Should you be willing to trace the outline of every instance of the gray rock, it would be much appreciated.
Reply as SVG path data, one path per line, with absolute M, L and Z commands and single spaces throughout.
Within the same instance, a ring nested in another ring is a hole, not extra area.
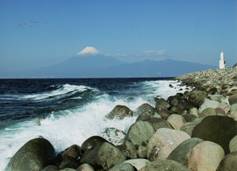
M 198 125 L 202 120 L 202 118 L 198 118 L 194 120 L 195 121 L 185 123 L 180 129 L 181 130 L 185 132 L 191 136 L 192 134 L 193 129 L 197 126 L 195 125 Z
M 89 138 L 82 143 L 81 147 L 81 151 L 82 153 L 86 153 L 86 152 L 91 150 L 97 147 L 98 146 L 99 146 L 105 142 L 106 142 L 108 141 L 103 138 L 99 136 L 93 136 Z
M 77 168 L 77 171 L 94 171 L 94 168 L 90 165 L 86 163 L 85 163 L 81 165 Z
M 176 161 L 186 166 L 188 165 L 188 155 L 192 150 L 194 147 L 195 146 L 201 142 L 202 142 L 202 140 L 198 138 L 190 138 L 192 139 L 188 139 L 183 142 L 179 145 L 172 151 L 168 157 L 168 159 Z
M 60 171 L 77 171 L 75 169 L 69 168 L 65 168 L 63 169 L 58 170 Z
M 77 145 L 73 145 L 71 146 L 65 150 L 62 154 L 62 156 L 63 158 L 68 157 L 70 157 L 74 159 L 77 159 L 80 155 L 81 150 L 79 146 Z
M 160 116 L 157 112 L 154 107 L 153 107 L 147 103 L 145 103 L 143 104 L 137 108 L 135 112 L 134 111 L 134 115 L 138 116 L 137 121 L 142 120 L 146 120 L 152 118 L 160 118 Z
M 231 95 L 228 100 L 229 100 L 229 102 L 231 105 L 237 103 L 237 94 L 233 94 L 235 95 Z
M 184 125 L 185 121 L 183 117 L 183 116 L 177 114 L 173 114 L 169 116 L 167 120 L 171 125 L 174 129 L 179 129 Z
M 6 171 L 38 171 L 42 170 L 45 166 L 49 165 L 52 160 L 53 160 L 55 156 L 55 152 L 53 147 L 49 141 L 43 138 L 36 138 L 29 141 L 20 148 L 11 159 L 6 169 Z
M 96 166 L 96 169 L 102 169 L 107 170 L 117 164 L 121 163 L 126 159 L 122 152 L 116 147 L 113 145 L 107 142 L 105 142 L 101 144 L 96 146 L 96 147 L 82 155 L 80 162 L 83 163 L 87 163 L 93 165 L 91 166 Z
M 196 137 L 200 138 L 204 140 L 211 141 L 221 145 L 227 154 L 228 152 L 229 154 L 229 143 L 232 138 L 236 135 L 237 131 L 237 122 L 235 121 L 231 118 L 223 116 L 209 116 L 205 118 L 193 129 L 192 133 L 192 137 Z
M 218 171 L 236 171 L 237 169 L 237 152 L 232 152 L 234 153 L 231 153 L 225 156 L 225 157 L 221 162 L 217 170 Z
M 150 138 L 154 133 L 154 130 L 152 126 L 149 122 L 143 121 L 138 121 L 133 124 L 128 131 L 126 139 L 136 146 L 147 144 L 147 143 Z
M 122 164 L 118 164 L 116 165 L 110 169 L 108 170 L 111 171 L 137 171 L 135 169 L 131 164 L 127 163 L 120 163 Z
M 156 160 L 158 161 L 154 161 L 147 165 L 138 171 L 190 171 L 189 169 L 177 162 L 172 160 Z
M 200 106 L 204 101 L 205 97 L 206 99 L 207 94 L 206 92 L 197 90 L 195 90 L 191 91 L 188 95 L 188 100 L 192 105 L 196 107 L 200 107 Z
M 190 136 L 186 133 L 182 131 L 165 128 L 161 128 L 157 130 L 155 134 L 151 137 L 147 146 L 147 157 L 149 160 L 166 159 L 173 150 L 181 143 L 186 140 L 190 138 Z
M 111 112 L 107 115 L 105 116 L 110 119 L 116 119 L 114 118 L 118 119 L 122 119 L 126 117 L 130 117 L 133 116 L 133 111 L 126 106 L 122 105 L 116 105 Z
M 149 118 L 151 119 L 143 120 L 149 122 L 151 124 L 155 131 L 159 129 L 160 128 L 169 128 L 173 129 L 173 128 L 168 121 L 165 120 L 160 118 Z
M 118 146 L 118 147 L 127 158 L 131 158 L 132 159 L 137 158 L 137 150 L 135 146 L 136 145 L 134 145 L 130 142 L 129 141 L 125 141 L 122 145 Z
M 40 171 L 58 171 L 58 170 L 57 166 L 53 165 L 50 165 L 46 167 L 42 170 Z
M 204 117 L 208 116 L 217 115 L 216 110 L 216 109 L 208 107 L 209 108 L 205 108 L 199 115 L 200 117 Z
M 220 103 L 216 101 L 212 100 L 206 98 L 204 101 L 204 103 L 200 106 L 199 111 L 199 113 L 202 113 L 205 109 L 210 108 L 211 108 L 215 109 L 219 107 Z
M 123 163 L 128 163 L 135 167 L 138 171 L 139 170 L 152 162 L 148 161 L 150 160 L 144 159 L 138 158 L 140 159 L 133 159 L 127 160 Z
M 191 152 L 188 155 L 188 167 L 190 170 L 197 171 L 216 171 L 217 168 L 224 156 L 224 152 L 223 148 L 219 145 L 215 143 L 208 141 L 203 141 L 192 148 Z
M 230 152 L 237 152 L 237 133 L 231 140 L 229 144 L 229 148 Z
M 126 134 L 121 130 L 114 128 L 106 128 L 102 134 L 103 137 L 108 141 L 115 145 L 119 145 L 123 144 Z

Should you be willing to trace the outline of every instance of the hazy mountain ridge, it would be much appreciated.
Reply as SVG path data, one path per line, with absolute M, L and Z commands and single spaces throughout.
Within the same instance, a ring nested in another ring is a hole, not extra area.
M 145 60 L 137 62 L 129 63 L 119 60 L 109 56 L 101 55 L 94 55 L 90 56 L 76 56 L 68 59 L 63 62 L 47 67 L 37 68 L 33 70 L 14 72 L 9 72 L 8 74 L 4 74 L 8 77 L 12 77 L 16 78 L 23 77 L 51 77 L 72 77 L 76 78 L 87 77 L 169 77 L 181 75 L 185 73 L 203 70 L 214 68 L 214 66 L 206 65 L 197 63 L 167 59 L 159 61 L 153 60 Z M 3 77 L 2 73 L 0 76 Z

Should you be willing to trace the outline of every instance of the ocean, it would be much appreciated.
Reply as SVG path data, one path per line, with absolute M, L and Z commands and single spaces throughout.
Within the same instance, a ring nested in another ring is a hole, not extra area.
M 125 105 L 134 110 L 140 105 L 144 103 L 149 103 L 154 105 L 154 97 L 159 96 L 165 98 L 178 92 L 182 92 L 181 85 L 178 81 L 166 78 L 127 78 L 119 79 L 114 79 L 1 79 L 0 84 L 0 171 L 4 170 L 6 165 L 9 160 L 20 147 L 30 139 L 41 136 L 49 140 L 53 145 L 58 153 L 73 144 L 81 145 L 82 142 L 91 136 L 96 135 L 103 136 L 103 132 L 105 128 L 112 127 L 117 128 L 126 132 L 131 124 L 135 122 L 136 116 L 123 119 L 124 120 L 109 120 L 104 117 L 112 110 L 114 106 L 120 104 Z M 174 87 L 169 87 L 171 83 Z

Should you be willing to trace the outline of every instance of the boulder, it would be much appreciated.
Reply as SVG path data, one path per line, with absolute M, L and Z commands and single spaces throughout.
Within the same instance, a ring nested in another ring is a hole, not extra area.
M 231 140 L 229 144 L 229 148 L 230 152 L 237 152 L 237 132 L 236 134 Z
M 175 161 L 171 160 L 156 160 L 158 161 L 154 161 L 147 165 L 138 171 L 190 171 L 190 170 L 181 164 Z
M 190 122 L 194 121 L 197 117 L 198 116 L 191 114 L 187 113 L 182 115 L 185 121 L 186 122 Z M 185 123 L 184 122 L 184 124 L 185 124 Z
M 69 168 L 65 168 L 63 169 L 58 170 L 60 171 L 77 171 L 75 169 Z
M 103 131 L 102 135 L 105 139 L 115 145 L 119 145 L 123 144 L 126 134 L 121 130 L 114 128 L 107 128 Z
M 133 116 L 133 111 L 126 106 L 122 105 L 116 105 L 110 113 L 105 116 L 109 119 L 116 119 L 114 118 L 118 119 L 122 119 L 126 117 L 130 117 Z
M 188 139 L 183 142 L 179 145 L 172 151 L 168 157 L 168 159 L 176 161 L 186 166 L 188 165 L 188 156 L 194 147 L 198 144 L 202 142 L 202 140 L 198 138 L 192 138 Z
M 203 103 L 200 107 L 199 109 L 199 113 L 202 113 L 205 109 L 210 108 L 211 108 L 215 109 L 219 107 L 220 103 L 216 101 L 212 100 L 206 98 Z
M 237 94 L 236 94 L 229 96 L 228 101 L 229 99 L 229 104 L 231 105 L 237 103 Z
M 152 118 L 160 118 L 160 116 L 157 112 L 154 107 L 153 107 L 147 103 L 144 103 L 135 110 L 134 115 L 138 116 L 137 121 L 142 120 L 146 120 Z
M 203 91 L 198 90 L 194 90 L 188 93 L 188 100 L 193 106 L 197 107 L 197 108 L 201 106 L 205 99 L 207 95 L 207 93 Z
M 136 145 L 134 145 L 130 142 L 129 141 L 125 141 L 122 145 L 118 146 L 118 147 L 127 158 L 133 158 L 131 159 L 137 158 L 137 150 L 135 146 Z
M 229 154 L 225 156 L 225 157 L 221 162 L 217 170 L 218 171 L 237 171 L 237 152 L 233 152 Z
M 188 157 L 188 167 L 190 170 L 197 171 L 216 171 L 217 168 L 224 156 L 224 151 L 221 146 L 215 143 L 208 141 L 204 141 L 198 144 L 194 147 L 193 148 Z
M 209 116 L 205 118 L 193 129 L 192 133 L 192 137 L 197 137 L 202 139 L 205 140 L 214 142 L 222 146 L 226 153 L 229 153 L 229 143 L 232 138 L 236 135 L 237 131 L 237 123 L 231 118 L 223 116 Z
M 77 145 L 73 145 L 71 146 L 65 150 L 62 154 L 62 156 L 63 158 L 68 157 L 72 157 L 70 158 L 77 159 L 80 155 L 80 151 L 81 153 L 80 147 Z
M 138 158 L 140 159 L 134 159 L 126 160 L 125 163 L 129 163 L 130 164 L 138 170 L 139 170 L 149 164 L 150 164 L 150 161 L 146 159 L 142 159 Z
M 187 122 L 179 129 L 185 132 L 191 136 L 192 134 L 193 129 L 197 126 L 195 125 L 198 125 L 202 120 L 202 118 L 199 118 L 195 119 L 195 120 L 191 122 Z
M 103 143 L 108 141 L 103 138 L 99 136 L 93 136 L 89 138 L 82 143 L 81 148 L 81 153 L 85 153 L 87 151 L 91 150 L 96 147 L 101 145 Z
M 73 158 L 66 156 L 62 159 L 62 160 L 59 165 L 59 169 L 69 168 L 73 168 L 76 169 L 79 165 L 79 161 Z
M 197 108 L 195 107 L 189 109 L 189 114 L 192 115 L 196 116 L 196 117 L 200 116 L 197 114 L 199 113 Z
M 43 138 L 36 138 L 29 141 L 20 148 L 10 160 L 6 169 L 6 171 L 39 171 L 43 169 L 43 168 L 51 163 L 55 156 L 55 151 L 53 147 L 49 141 Z
M 204 117 L 208 116 L 217 115 L 216 109 L 212 108 L 205 108 L 199 115 L 200 117 Z
M 177 114 L 173 114 L 169 116 L 167 120 L 171 125 L 174 129 L 179 129 L 184 125 L 185 121 L 183 117 L 183 116 Z
M 156 109 L 159 114 L 163 119 L 167 119 L 167 118 L 169 115 L 169 110 L 168 110 L 170 107 L 170 105 L 165 99 L 161 98 L 155 98 L 156 105 L 155 106 Z
M 159 129 L 160 128 L 169 128 L 173 129 L 173 128 L 168 121 L 165 120 L 160 118 L 149 118 L 151 119 L 143 120 L 149 122 L 151 124 L 155 131 Z
M 77 168 L 77 171 L 95 171 L 94 168 L 90 165 L 86 163 L 85 163 L 81 165 Z
M 116 165 L 110 169 L 108 170 L 111 171 L 137 171 L 135 169 L 131 164 L 127 163 L 121 163 Z
M 97 169 L 102 169 L 107 170 L 117 164 L 121 163 L 126 159 L 122 152 L 116 147 L 113 145 L 107 142 L 105 142 L 101 144 L 96 146 L 96 147 L 82 155 L 80 162 L 82 163 L 86 163 L 90 164 L 96 168 Z
M 58 171 L 58 170 L 57 166 L 53 165 L 50 165 L 46 167 L 42 170 L 40 171 Z
M 147 158 L 151 160 L 164 159 L 166 159 L 173 150 L 181 143 L 186 140 L 190 138 L 190 136 L 186 133 L 182 131 L 169 129 L 167 128 L 161 128 L 157 130 L 155 134 L 151 137 L 147 146 Z
M 135 122 L 129 129 L 127 134 L 126 139 L 136 146 L 142 145 L 147 143 L 150 138 L 154 133 L 154 130 L 152 126 L 149 122 L 145 121 L 137 121 L 139 122 Z

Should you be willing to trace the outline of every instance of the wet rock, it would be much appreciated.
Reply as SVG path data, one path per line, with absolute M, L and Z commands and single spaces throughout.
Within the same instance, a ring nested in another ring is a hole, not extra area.
M 198 144 L 194 147 L 189 155 L 188 160 L 188 167 L 190 170 L 199 171 L 216 171 L 217 168 L 224 156 L 224 151 L 221 146 L 215 143 L 208 141 L 204 141 Z
M 79 165 L 79 161 L 78 161 L 75 159 L 71 157 L 65 156 L 59 165 L 59 169 L 69 168 L 73 168 L 76 169 Z
M 111 171 L 137 171 L 135 169 L 131 164 L 127 163 L 120 163 L 122 164 L 118 164 L 116 165 L 110 169 L 108 170 Z
M 55 156 L 55 152 L 53 147 L 49 141 L 43 138 L 36 138 L 29 141 L 20 148 L 11 159 L 7 167 L 6 171 L 24 171 L 28 170 L 33 171 L 38 171 L 42 170 L 45 166 L 49 165 L 54 158 Z
M 188 139 L 183 142 L 179 145 L 172 151 L 168 157 L 168 159 L 176 161 L 186 166 L 188 165 L 187 160 L 188 162 L 188 156 L 194 147 L 198 144 L 203 141 L 204 140 L 202 140 L 198 138 L 191 138 L 189 139 Z
M 229 96 L 228 101 L 229 99 L 229 102 L 231 105 L 237 103 L 237 94 L 236 94 Z
M 162 118 L 167 119 L 167 118 L 169 115 L 169 110 L 168 110 L 170 107 L 170 105 L 165 99 L 161 98 L 155 98 L 156 103 L 155 107 L 157 111 Z
M 221 162 L 217 170 L 218 171 L 236 171 L 237 169 L 237 152 L 232 152 L 234 153 L 231 153 L 225 156 L 225 157 Z
M 202 105 L 207 95 L 207 93 L 203 91 L 198 90 L 195 90 L 191 91 L 188 95 L 188 101 L 194 106 L 198 108 L 199 107 Z
M 62 154 L 62 156 L 63 158 L 68 157 L 75 159 L 77 159 L 80 155 L 80 151 L 81 153 L 80 147 L 77 145 L 73 145 L 71 146 L 65 150 Z
M 190 108 L 189 113 L 191 115 L 193 115 L 197 117 L 199 116 L 198 113 L 199 113 L 197 108 L 193 107 L 194 108 Z
M 77 168 L 77 171 L 95 171 L 94 168 L 90 165 L 86 163 L 85 163 L 81 165 Z
M 223 116 L 209 116 L 205 118 L 193 129 L 192 133 L 192 137 L 197 137 L 202 139 L 205 140 L 214 142 L 222 146 L 226 153 L 230 152 L 229 151 L 229 143 L 232 138 L 236 135 L 237 131 L 237 126 L 236 121 L 235 121 L 231 118 Z
M 154 161 L 147 165 L 138 171 L 190 171 L 189 169 L 177 162 L 172 160 L 156 160 L 158 161 Z
M 137 108 L 135 112 L 134 111 L 134 115 L 137 115 L 138 116 L 137 121 L 142 120 L 146 120 L 152 118 L 160 118 L 160 116 L 157 112 L 154 107 L 153 107 L 147 103 L 145 103 L 143 104 Z
M 157 130 L 155 134 L 151 137 L 147 146 L 147 155 L 148 159 L 153 160 L 162 159 L 166 159 L 171 152 L 181 143 L 186 140 L 190 138 L 190 136 L 186 133 L 182 131 L 169 129 L 167 128 L 161 128 Z
M 127 158 L 133 158 L 131 159 L 137 158 L 137 150 L 135 146 L 136 145 L 134 145 L 130 142 L 129 141 L 125 141 L 122 145 L 118 146 L 118 147 Z
M 123 144 L 126 134 L 121 130 L 114 128 L 106 128 L 102 134 L 103 137 L 108 141 L 115 145 L 119 145 Z
M 96 146 L 96 147 L 82 155 L 80 162 L 82 163 L 86 163 L 90 164 L 96 168 L 97 169 L 102 169 L 107 170 L 117 164 L 121 163 L 126 159 L 122 152 L 116 147 L 113 145 L 107 142 L 105 142 L 101 144 Z
M 84 141 L 81 147 L 81 152 L 84 153 L 90 150 L 91 150 L 96 147 L 101 145 L 103 143 L 108 141 L 103 138 L 99 136 L 93 136 Z
M 138 171 L 139 170 L 149 164 L 150 164 L 150 161 L 146 159 L 130 159 L 132 160 L 127 160 L 123 163 L 128 163 L 135 167 Z
M 185 121 L 183 117 L 183 116 L 177 114 L 173 114 L 169 116 L 167 120 L 171 125 L 174 129 L 179 129 L 184 125 Z
M 236 134 L 231 140 L 229 144 L 229 148 L 230 152 L 235 152 L 236 151 L 237 153 L 237 132 Z
M 182 115 L 185 121 L 184 125 L 186 122 L 191 122 L 195 120 L 196 118 L 197 120 L 197 116 L 192 114 L 187 113 L 187 114 Z
M 126 106 L 122 105 L 116 105 L 113 109 L 106 117 L 110 119 L 116 119 L 114 118 L 121 119 L 122 119 L 126 117 L 130 117 L 133 116 L 133 111 Z
M 143 121 L 138 121 L 133 124 L 128 131 L 126 139 L 136 146 L 147 144 L 147 143 L 150 138 L 154 133 L 154 130 L 152 126 L 149 122 Z
M 69 168 L 65 168 L 63 169 L 58 170 L 60 171 L 77 171 L 75 169 Z

